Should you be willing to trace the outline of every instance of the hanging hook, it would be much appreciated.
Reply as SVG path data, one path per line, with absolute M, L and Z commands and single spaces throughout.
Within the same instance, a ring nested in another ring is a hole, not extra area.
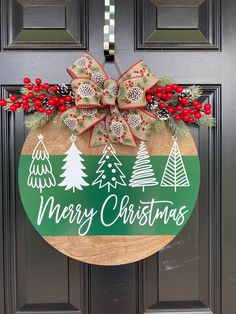
M 108 61 L 112 61 L 114 60 L 115 52 L 115 0 L 105 0 L 104 5 L 105 3 L 105 11 L 104 16 L 105 20 L 104 23 L 104 52 L 105 60 Z

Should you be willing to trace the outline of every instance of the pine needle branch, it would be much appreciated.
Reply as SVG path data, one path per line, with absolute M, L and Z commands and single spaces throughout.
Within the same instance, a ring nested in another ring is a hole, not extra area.
M 168 84 L 171 84 L 169 85 L 173 84 L 174 81 L 173 78 L 172 78 L 168 76 L 164 76 L 162 77 L 161 77 L 158 83 L 158 85 L 164 86 Z
M 31 129 L 35 129 L 43 127 L 43 126 L 52 118 L 46 115 L 42 115 L 41 113 L 35 112 L 32 114 L 30 114 L 26 116 L 25 120 L 25 124 L 27 128 Z
M 201 126 L 212 127 L 216 125 L 216 119 L 214 117 L 210 116 L 208 116 L 204 114 L 205 115 L 202 115 L 201 119 L 197 120 L 195 118 L 195 124 L 198 124 L 196 125 Z
M 189 89 L 190 90 L 191 98 L 194 99 L 199 99 L 202 95 L 203 92 L 200 86 L 195 85 L 189 86 L 188 90 Z
M 176 137 L 178 139 L 185 138 L 183 137 L 188 137 L 190 134 L 188 126 L 182 121 L 175 121 L 171 115 L 167 121 L 167 124 L 170 128 L 174 137 Z

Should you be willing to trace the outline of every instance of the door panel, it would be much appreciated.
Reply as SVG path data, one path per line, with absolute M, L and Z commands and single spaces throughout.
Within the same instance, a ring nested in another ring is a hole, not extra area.
M 236 215 L 233 206 L 236 149 L 233 144 L 235 131 L 234 83 L 236 79 L 235 59 L 236 43 L 235 35 L 236 25 L 235 19 L 236 5 L 233 0 L 177 0 L 137 0 L 129 1 L 121 0 L 116 2 L 116 53 L 124 70 L 142 57 L 157 76 L 172 75 L 180 85 L 197 84 L 202 86 L 205 99 L 213 104 L 217 125 L 213 130 L 191 128 L 201 161 L 201 188 L 196 208 L 184 230 L 162 251 L 140 262 L 118 267 L 104 267 L 87 265 L 68 258 L 51 248 L 34 230 L 25 214 L 19 197 L 17 181 L 17 169 L 20 151 L 27 133 L 23 114 L 14 115 L 1 110 L 0 145 L 1 149 L 0 168 L 1 179 L 0 184 L 1 197 L 0 202 L 0 314 L 48 313 L 63 314 L 81 313 L 88 314 L 139 314 L 147 312 L 158 313 L 195 313 L 232 314 L 236 313 L 235 226 Z M 40 0 L 36 1 L 20 0 L 1 0 L 1 22 L 2 28 L 0 62 L 0 80 L 2 97 L 6 97 L 9 93 L 19 91 L 22 77 L 27 76 L 33 78 L 37 76 L 52 83 L 70 81 L 65 68 L 78 58 L 84 49 L 88 49 L 98 60 L 102 61 L 104 4 L 102 0 L 58 1 Z M 119 73 L 113 63 L 109 63 L 104 65 L 110 75 L 117 77 Z

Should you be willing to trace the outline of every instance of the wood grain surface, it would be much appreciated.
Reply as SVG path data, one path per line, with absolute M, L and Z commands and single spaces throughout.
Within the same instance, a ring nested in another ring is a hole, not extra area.
M 171 235 L 164 235 L 162 236 L 81 236 L 48 236 L 44 238 L 47 242 L 59 251 L 66 255 L 83 262 L 99 265 L 120 265 L 138 261 L 155 253 L 168 244 L 175 236 Z
M 43 237 L 47 242 L 59 251 L 66 255 L 83 262 L 99 265 L 119 265 L 134 262 L 149 256 L 158 251 L 169 243 L 175 236 L 171 235 L 163 235 L 161 236 L 49 236 Z M 70 141 L 71 131 L 66 128 L 62 131 L 51 122 L 44 127 L 38 130 L 33 130 L 29 133 L 22 150 L 23 155 L 31 154 L 38 141 L 37 137 L 40 133 L 44 135 L 44 142 L 50 155 L 57 155 L 64 154 L 66 150 L 70 147 Z M 169 155 L 173 141 L 171 132 L 165 127 L 161 131 L 155 130 L 146 144 L 148 151 L 150 155 Z M 83 154 L 88 155 L 101 155 L 105 146 L 93 147 L 89 147 L 89 141 L 92 131 L 88 131 L 78 137 L 76 144 Z M 179 147 L 183 155 L 197 155 L 197 151 L 193 140 L 190 134 L 184 141 L 180 140 L 178 142 Z M 136 155 L 138 148 L 113 144 L 118 156 L 121 155 Z

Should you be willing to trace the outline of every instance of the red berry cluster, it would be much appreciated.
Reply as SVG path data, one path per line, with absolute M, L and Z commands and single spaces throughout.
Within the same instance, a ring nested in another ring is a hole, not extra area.
M 150 102 L 157 99 L 159 109 L 166 109 L 171 116 L 177 121 L 183 120 L 182 121 L 190 123 L 194 123 L 196 118 L 197 120 L 201 119 L 203 113 L 206 115 L 211 115 L 211 104 L 208 103 L 204 105 L 200 102 L 197 99 L 193 100 L 189 97 L 184 95 L 184 89 L 176 83 L 168 84 L 164 86 L 158 85 L 153 87 L 146 91 L 146 101 Z
M 74 106 L 73 98 L 69 95 L 65 96 L 58 96 L 57 93 L 58 87 L 55 85 L 51 85 L 47 83 L 42 83 L 42 81 L 39 77 L 35 79 L 35 84 L 31 82 L 30 78 L 24 78 L 23 80 L 27 92 L 28 93 L 19 97 L 15 95 L 10 96 L 9 100 L 0 99 L 0 106 L 6 106 L 9 102 L 9 111 L 14 112 L 21 109 L 27 112 L 33 110 L 48 115 L 52 115 L 54 111 L 62 112 L 66 111 L 68 107 Z M 43 103 L 46 98 L 49 109 L 46 109 L 43 107 Z

